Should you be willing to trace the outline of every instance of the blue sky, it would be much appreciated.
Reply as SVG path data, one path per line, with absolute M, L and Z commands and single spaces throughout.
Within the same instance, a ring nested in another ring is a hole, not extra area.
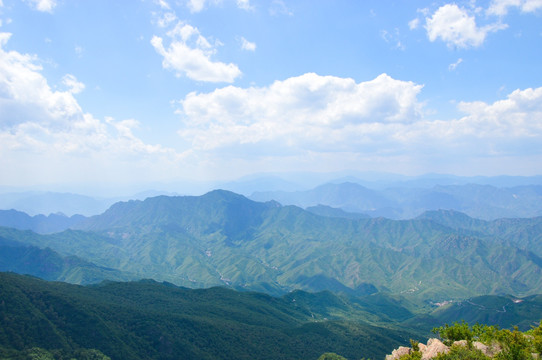
M 0 168 L 0 186 L 25 186 L 98 182 L 110 184 L 233 179 L 252 173 L 302 171 L 379 171 L 413 175 L 432 172 L 462 175 L 542 175 L 542 0 L 437 1 L 253 0 L 0 0 Z

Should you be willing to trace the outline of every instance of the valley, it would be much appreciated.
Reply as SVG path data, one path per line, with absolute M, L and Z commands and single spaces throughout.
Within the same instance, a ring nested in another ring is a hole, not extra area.
M 229 191 L 215 190 L 200 196 L 160 196 L 117 202 L 101 214 L 92 216 L 30 215 L 14 210 L 0 210 L 0 271 L 3 301 L 6 330 L 0 338 L 0 349 L 7 358 L 16 358 L 33 349 L 60 354 L 95 353 L 115 359 L 175 358 L 175 351 L 187 354 L 185 358 L 315 358 L 329 351 L 351 358 L 381 358 L 397 346 L 408 343 L 410 338 L 427 339 L 433 328 L 462 319 L 470 323 L 483 323 L 526 330 L 536 325 L 542 313 L 542 217 L 482 220 L 454 210 L 429 210 L 412 219 L 400 220 L 369 216 L 326 205 L 303 208 L 274 201 L 259 202 Z M 46 331 L 53 337 L 40 340 L 36 334 Z

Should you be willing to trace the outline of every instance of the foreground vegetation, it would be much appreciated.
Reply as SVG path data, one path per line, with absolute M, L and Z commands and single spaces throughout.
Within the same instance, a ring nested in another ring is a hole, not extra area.
M 92 349 L 62 350 L 63 349 L 49 350 L 37 347 L 23 350 L 6 349 L 0 348 L 0 359 L 5 360 L 111 360 L 111 358 L 105 355 L 98 350 Z
M 63 283 L 55 283 L 10 273 L 0 273 L 0 359 L 108 359 L 117 360 L 166 359 L 316 359 L 325 352 L 335 352 L 353 360 L 364 357 L 383 358 L 385 354 L 414 335 L 408 332 L 370 325 L 361 321 L 324 320 L 321 313 L 311 311 L 311 308 L 298 303 L 306 302 L 301 293 L 282 298 L 277 298 L 258 293 L 240 292 L 223 288 L 200 289 L 196 290 L 176 287 L 170 284 L 145 281 L 122 283 L 112 282 L 94 286 L 80 286 Z
M 189 289 L 150 280 L 134 282 L 106 282 L 99 285 L 81 286 L 58 282 L 51 282 L 11 273 L 0 273 L 0 359 L 20 360 L 35 359 L 77 360 L 204 359 L 328 359 L 380 359 L 412 338 L 425 339 L 429 334 L 431 323 L 443 324 L 441 319 L 457 315 L 460 308 L 466 314 L 477 312 L 482 319 L 493 313 L 506 316 L 492 317 L 505 327 L 512 321 L 525 323 L 541 316 L 539 296 L 519 301 L 504 297 L 485 297 L 472 299 L 462 304 L 452 304 L 429 315 L 410 312 L 400 298 L 377 294 L 356 298 L 343 297 L 327 292 L 313 294 L 301 291 L 294 291 L 282 297 L 274 297 L 259 293 L 235 291 L 227 288 Z M 530 359 L 531 353 L 541 353 L 542 328 L 538 327 L 529 331 L 504 330 L 496 326 L 468 325 L 464 322 L 434 329 L 447 345 L 459 340 L 466 340 L 468 345 L 477 342 L 498 343 L 503 350 L 498 359 Z M 486 359 L 470 345 L 463 348 L 453 346 L 444 359 Z
M 461 359 L 480 360 L 496 359 L 501 360 L 523 360 L 540 359 L 542 355 L 542 322 L 537 326 L 523 333 L 516 328 L 512 329 L 501 329 L 497 326 L 492 326 L 476 324 L 471 327 L 465 322 L 455 322 L 452 326 L 446 325 L 433 329 L 447 347 L 442 347 L 438 354 L 433 357 L 439 360 L 457 360 Z M 429 357 L 423 353 L 422 344 L 411 340 L 412 347 L 407 354 L 400 356 L 398 360 L 418 360 Z

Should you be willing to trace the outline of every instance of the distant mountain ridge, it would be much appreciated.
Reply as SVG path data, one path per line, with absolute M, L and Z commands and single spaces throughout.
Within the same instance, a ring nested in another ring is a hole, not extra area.
M 307 207 L 305 210 L 317 215 L 330 217 L 343 218 L 355 219 L 370 218 L 368 215 L 360 213 L 351 212 L 347 212 L 341 209 L 319 204 L 320 205 Z
M 8 210 L 12 209 L 24 212 L 31 215 L 63 213 L 69 215 L 67 216 L 78 214 L 87 216 L 101 213 L 107 209 L 111 204 L 119 200 L 111 199 L 97 198 L 79 194 L 38 191 L 28 191 L 26 192 L 8 193 L 0 194 L 0 209 Z
M 511 294 L 523 296 L 542 292 L 542 218 L 483 221 L 452 211 L 429 212 L 417 219 L 396 221 L 383 218 L 359 219 L 317 215 L 295 206 L 282 206 L 276 202 L 256 202 L 229 191 L 217 190 L 201 196 L 163 196 L 118 203 L 102 214 L 88 218 L 70 230 L 55 234 L 41 235 L 0 228 L 0 235 L 41 248 L 49 247 L 64 256 L 75 255 L 99 266 L 115 269 L 141 277 L 167 281 L 189 287 L 203 287 L 222 285 L 280 294 L 298 288 L 315 291 L 327 289 L 352 295 L 360 295 L 380 291 L 433 300 L 468 297 L 485 294 Z
M 106 210 L 113 204 L 119 201 L 130 199 L 143 199 L 154 196 L 163 195 L 176 195 L 173 193 L 161 191 L 150 190 L 137 193 L 130 197 L 123 196 L 109 197 L 99 197 L 63 192 L 41 191 L 30 191 L 18 192 L 0 193 L 0 209 L 5 210 L 15 210 L 27 213 L 31 216 L 53 214 L 70 216 L 77 215 L 90 216 L 103 213 Z
M 284 205 L 295 205 L 304 208 L 320 205 L 325 205 L 349 212 L 362 213 L 375 217 L 383 216 L 392 219 L 411 219 L 429 210 L 447 209 L 463 212 L 474 218 L 489 220 L 500 218 L 522 218 L 542 216 L 542 185 L 528 185 L 505 188 L 501 188 L 488 185 L 471 184 L 459 185 L 437 185 L 430 188 L 412 188 L 402 187 L 374 190 L 352 182 L 343 183 L 328 183 L 306 191 L 286 192 L 282 191 L 258 192 L 253 193 L 250 198 L 256 201 L 264 201 L 275 200 Z
M 349 171 L 327 173 L 316 173 L 306 172 L 253 174 L 236 180 L 226 181 L 210 181 L 198 182 L 182 181 L 171 183 L 155 183 L 135 185 L 129 190 L 124 186 L 114 186 L 108 190 L 88 184 L 79 186 L 80 190 L 85 196 L 72 191 L 77 187 L 70 186 L 71 192 L 38 191 L 11 187 L 0 187 L 0 209 L 7 210 L 13 209 L 25 212 L 30 215 L 63 213 L 69 216 L 79 214 L 86 216 L 101 214 L 116 202 L 165 195 L 171 196 L 180 194 L 193 195 L 200 195 L 218 188 L 235 192 L 259 201 L 267 201 L 273 198 L 285 205 L 292 204 L 304 207 L 322 205 L 341 208 L 347 212 L 366 213 L 374 217 L 382 216 L 391 218 L 404 219 L 416 217 L 426 210 L 451 209 L 464 212 L 475 218 L 492 219 L 506 217 L 529 217 L 542 215 L 537 202 L 541 195 L 542 176 L 473 176 L 469 177 L 440 174 L 428 174 L 417 176 L 409 176 L 386 173 Z M 268 197 L 269 194 L 294 194 L 294 199 L 304 192 L 312 192 L 316 187 L 349 183 L 369 189 L 377 200 L 391 201 L 391 207 L 376 201 L 376 207 L 372 208 L 362 203 L 351 202 L 350 207 L 343 207 L 344 199 L 337 201 L 318 202 L 313 199 L 304 205 L 298 202 L 279 201 L 277 196 Z M 462 208 L 454 205 L 463 203 L 474 194 L 468 187 L 472 185 L 503 190 L 526 188 L 527 192 L 519 193 L 509 193 L 504 196 L 526 196 L 526 199 L 516 199 L 516 204 L 490 204 L 486 201 L 477 201 L 485 207 L 479 208 L 468 206 Z M 539 187 L 529 194 L 527 189 Z M 125 191 L 129 191 L 134 195 L 126 196 Z M 446 199 L 451 200 L 451 206 L 446 203 Z M 445 194 L 454 187 L 452 194 Z M 266 194 L 264 198 L 258 198 L 262 194 Z M 125 195 L 119 197 L 119 191 Z M 530 196 L 533 200 L 527 201 Z
M 26 213 L 14 210 L 0 210 L 0 226 L 11 227 L 22 230 L 31 230 L 38 233 L 43 234 L 53 233 L 63 231 L 84 220 L 86 218 L 81 215 L 75 215 L 68 217 L 62 214 L 51 214 L 47 216 L 41 215 L 30 216 Z

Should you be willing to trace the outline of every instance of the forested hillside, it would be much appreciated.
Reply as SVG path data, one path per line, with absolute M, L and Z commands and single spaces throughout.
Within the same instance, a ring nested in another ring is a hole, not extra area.
M 317 300 L 319 308 L 303 299 L 309 294 L 298 293 L 282 299 L 256 293 L 244 293 L 222 288 L 215 288 L 198 290 L 179 288 L 170 284 L 151 281 L 120 283 L 111 282 L 91 287 L 85 287 L 61 283 L 52 283 L 37 279 L 9 273 L 0 273 L 0 318 L 2 322 L 0 329 L 0 355 L 23 354 L 25 350 L 37 347 L 49 350 L 55 350 L 70 354 L 87 349 L 95 349 L 114 360 L 152 359 L 316 359 L 327 351 L 337 352 L 355 360 L 364 357 L 381 358 L 395 347 L 406 342 L 413 335 L 407 331 L 370 325 L 358 318 L 354 321 L 324 319 L 325 304 L 333 302 L 330 298 Z
M 362 295 L 378 291 L 404 295 L 421 300 L 438 301 L 490 294 L 507 294 L 522 296 L 542 293 L 542 218 L 519 219 L 479 220 L 451 211 L 429 212 L 414 220 L 365 219 L 318 215 L 294 206 L 282 206 L 276 202 L 256 202 L 231 192 L 218 190 L 198 197 L 173 197 L 161 196 L 139 201 L 119 202 L 102 214 L 88 218 L 77 225 L 77 229 L 46 235 L 1 228 L 0 237 L 42 249 L 48 247 L 64 256 L 76 256 L 102 269 L 115 269 L 123 278 L 152 278 L 189 287 L 203 287 L 222 285 L 279 294 L 298 288 L 314 291 L 327 290 L 355 295 Z M 4 267 L 3 269 L 24 272 L 21 268 Z M 104 272 L 102 279 L 109 278 Z

